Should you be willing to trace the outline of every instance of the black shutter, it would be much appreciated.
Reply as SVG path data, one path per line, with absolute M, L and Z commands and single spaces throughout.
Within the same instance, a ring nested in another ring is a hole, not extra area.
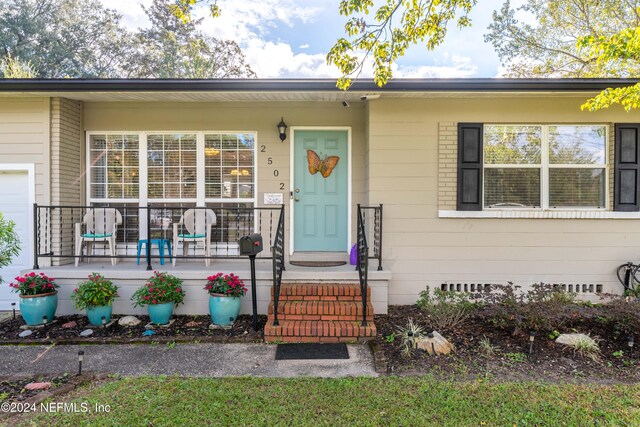
M 640 210 L 640 124 L 616 124 L 615 129 L 615 164 L 614 187 L 614 210 L 630 212 Z
M 458 161 L 457 184 L 457 210 L 464 211 L 478 211 L 482 210 L 482 188 L 483 166 L 483 125 L 480 123 L 458 123 Z

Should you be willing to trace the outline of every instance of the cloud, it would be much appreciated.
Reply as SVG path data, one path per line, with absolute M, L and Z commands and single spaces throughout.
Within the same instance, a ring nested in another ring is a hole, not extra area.
M 468 78 L 476 76 L 478 72 L 478 67 L 473 62 L 472 58 L 458 55 L 452 55 L 448 64 L 442 64 L 414 66 L 396 66 L 394 70 L 394 78 Z
M 308 43 L 307 44 L 303 44 L 299 46 L 299 49 L 307 49 L 311 46 Z
M 325 54 L 319 54 L 294 53 L 290 45 L 285 43 L 266 42 L 257 38 L 255 38 L 247 42 L 243 49 L 248 63 L 251 64 L 252 68 L 260 78 L 295 77 L 317 78 L 328 77 L 338 77 L 339 74 L 337 68 L 327 65 Z

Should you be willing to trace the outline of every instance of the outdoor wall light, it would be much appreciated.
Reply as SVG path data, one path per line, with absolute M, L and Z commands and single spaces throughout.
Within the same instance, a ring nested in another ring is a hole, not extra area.
M 287 126 L 282 117 L 280 122 L 277 125 L 277 126 L 279 133 L 280 140 L 283 141 L 286 139 L 286 130 L 288 126 Z

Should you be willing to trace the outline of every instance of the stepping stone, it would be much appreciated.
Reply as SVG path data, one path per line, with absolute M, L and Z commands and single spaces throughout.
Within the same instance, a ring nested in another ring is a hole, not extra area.
M 24 388 L 31 391 L 38 390 L 46 390 L 52 386 L 51 382 L 34 382 L 27 384 Z
M 145 325 L 145 329 L 149 329 L 148 330 L 152 329 L 156 327 L 165 328 L 169 328 L 175 321 L 175 319 L 172 319 L 168 322 L 170 323 L 159 325 L 151 322 Z
M 124 316 L 118 320 L 118 324 L 121 326 L 136 326 L 140 324 L 142 322 L 137 317 L 133 316 Z
M 24 338 L 28 337 L 34 333 L 32 331 L 27 329 L 28 330 L 25 330 L 18 335 L 20 338 Z
M 94 332 L 93 329 L 84 329 L 80 334 L 80 336 L 84 337 L 88 337 L 92 335 L 93 335 Z
M 77 323 L 74 321 L 69 321 L 71 322 L 67 322 L 61 325 L 62 328 L 67 329 L 73 328 L 77 327 Z
M 156 332 L 154 330 L 148 329 L 141 334 L 144 336 L 151 336 L 156 334 Z

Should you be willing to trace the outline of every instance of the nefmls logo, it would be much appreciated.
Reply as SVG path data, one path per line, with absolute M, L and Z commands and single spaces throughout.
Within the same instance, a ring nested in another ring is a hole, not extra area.
M 70 413 L 87 413 L 91 410 L 88 402 L 52 402 L 44 403 L 44 402 L 40 404 L 40 408 L 41 412 L 54 413 L 61 412 Z

